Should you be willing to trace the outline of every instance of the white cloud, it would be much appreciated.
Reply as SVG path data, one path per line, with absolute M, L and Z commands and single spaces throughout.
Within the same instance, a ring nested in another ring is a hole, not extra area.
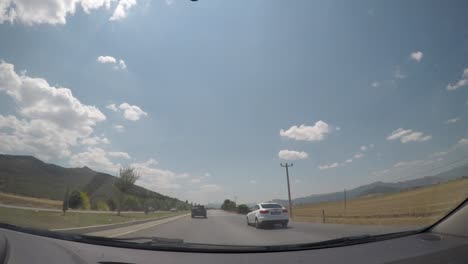
M 392 134 L 387 137 L 387 140 L 392 140 L 397 139 L 403 136 L 404 135 L 412 132 L 412 130 L 405 130 L 401 128 L 400 128 L 396 130 L 391 133 Z
M 316 141 L 320 141 L 324 139 L 326 135 L 331 132 L 328 124 L 320 120 L 316 122 L 314 126 L 307 126 L 303 124 L 299 126 L 291 126 L 288 130 L 284 131 L 282 128 L 280 131 L 280 135 L 284 137 L 291 138 L 297 140 Z
M 457 117 L 457 118 L 448 119 L 445 123 L 448 124 L 452 124 L 456 123 L 461 120 L 461 119 Z
M 191 182 L 194 183 L 200 183 L 201 181 L 201 179 L 199 178 L 195 178 L 191 179 Z
M 109 144 L 110 142 L 107 138 L 103 137 L 103 138 L 96 136 L 92 137 L 88 137 L 81 140 L 81 144 L 85 145 L 94 146 L 92 145 L 105 144 Z
M 98 62 L 104 64 L 115 64 L 117 61 L 114 57 L 110 56 L 99 56 L 97 59 Z
M 308 154 L 305 152 L 301 152 L 289 150 L 283 150 L 279 151 L 278 155 L 280 159 L 289 160 L 295 160 L 304 159 L 308 158 Z
M 463 70 L 462 78 L 454 84 L 448 84 L 446 88 L 447 90 L 451 91 L 456 90 L 463 86 L 467 86 L 468 84 L 468 68 L 467 68 Z M 468 105 L 468 100 L 467 103 Z
M 106 108 L 111 110 L 115 112 L 119 111 L 118 110 L 118 109 L 115 104 L 110 104 L 106 106 Z
M 392 166 L 395 168 L 399 168 L 408 167 L 419 165 L 424 163 L 424 161 L 422 160 L 416 160 L 412 161 L 406 161 L 398 162 Z
M 113 128 L 118 132 L 124 132 L 125 128 L 123 125 L 114 125 Z
M 444 152 L 437 152 L 430 155 L 432 157 L 439 157 L 447 155 L 449 153 L 446 151 L 442 151 Z
M 431 139 L 433 137 L 430 135 L 425 135 L 424 133 L 420 132 L 414 132 L 414 131 L 410 129 L 406 130 L 402 128 L 399 128 L 391 133 L 387 138 L 387 140 L 391 140 L 400 139 L 401 143 L 414 142 L 421 142 L 426 141 Z
M 127 17 L 128 10 L 137 3 L 136 0 L 120 0 L 116 8 L 115 9 L 113 14 L 110 19 L 112 21 L 116 20 L 120 20 L 126 17 Z
M 118 65 L 114 66 L 114 69 L 116 69 L 119 70 L 117 69 L 123 70 L 127 68 L 126 64 L 124 60 L 120 59 Z
M 18 112 L 21 117 L 0 115 L 0 141 L 7 141 L 0 144 L 0 151 L 7 152 L 15 152 L 31 154 L 44 159 L 61 158 L 71 155 L 70 147 L 78 145 L 79 141 L 88 137 L 92 134 L 94 125 L 107 119 L 97 107 L 83 104 L 73 95 L 70 89 L 50 86 L 46 80 L 39 78 L 32 78 L 24 74 L 18 75 L 14 69 L 14 65 L 4 62 L 0 62 L 0 92 L 4 92 L 14 100 Z
M 359 159 L 363 157 L 365 155 L 361 153 L 357 153 L 352 157 L 355 159 Z
M 468 145 L 468 138 L 464 138 L 460 139 L 457 143 L 456 146 L 463 146 Z
M 175 0 L 167 0 L 165 1 L 168 6 L 172 5 L 173 4 Z
M 352 163 L 353 161 L 353 159 L 348 159 L 343 163 Z
M 66 19 L 68 15 L 74 15 L 79 5 L 87 15 L 93 10 L 99 9 L 101 8 L 110 9 L 113 4 L 117 3 L 112 16 L 109 20 L 118 20 L 126 17 L 129 9 L 136 4 L 136 0 L 121 0 L 117 2 L 117 0 L 0 0 L 0 23 L 8 22 L 11 23 L 21 23 L 29 25 L 38 24 L 66 24 Z
M 161 169 L 155 166 L 158 164 L 156 160 L 151 159 L 145 162 L 135 163 L 131 164 L 135 169 L 141 176 L 137 183 L 138 184 L 146 188 L 156 191 L 164 191 L 168 189 L 179 189 L 182 185 L 181 181 L 186 182 L 191 176 L 185 173 L 179 174 L 169 170 Z
M 367 150 L 367 146 L 364 145 L 360 147 L 361 151 L 366 151 Z
M 255 180 L 250 180 L 249 183 L 251 184 L 255 184 L 258 182 Z
M 300 183 L 302 181 L 299 179 L 295 179 L 294 182 L 296 184 Z
M 339 166 L 338 162 L 334 162 L 334 163 L 322 165 L 319 166 L 319 169 L 322 170 L 328 169 L 335 168 Z
M 200 186 L 200 190 L 206 192 L 217 192 L 222 190 L 222 189 L 219 185 L 213 184 L 208 184 Z
M 97 62 L 104 64 L 109 64 L 114 65 L 113 68 L 113 69 L 118 70 L 125 70 L 127 67 L 125 61 L 122 59 L 117 60 L 117 59 L 111 56 L 100 56 L 97 58 Z
M 119 109 L 123 110 L 125 119 L 133 121 L 136 121 L 140 119 L 141 117 L 149 115 L 145 112 L 139 107 L 135 105 L 131 105 L 127 103 L 122 103 L 119 107 Z
M 380 83 L 378 82 L 372 82 L 371 85 L 372 87 L 376 88 L 380 86 Z
M 108 152 L 108 155 L 112 157 L 119 158 L 127 159 L 131 159 L 130 155 L 128 153 L 124 152 Z
M 416 52 L 412 52 L 410 55 L 410 59 L 414 60 L 415 61 L 419 62 L 421 61 L 423 57 L 423 53 L 420 51 L 414 51 Z
M 70 158 L 69 163 L 71 166 L 80 167 L 86 166 L 94 170 L 100 171 L 101 170 L 113 174 L 117 173 L 121 165 L 117 163 L 114 163 L 110 160 L 106 151 L 100 148 L 94 147 L 89 147 L 86 151 L 72 155 Z

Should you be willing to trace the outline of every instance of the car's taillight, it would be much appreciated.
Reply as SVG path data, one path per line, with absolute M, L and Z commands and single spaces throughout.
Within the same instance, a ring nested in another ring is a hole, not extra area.
M 289 211 L 287 209 L 283 209 L 282 211 L 283 213 L 287 213 Z
M 265 214 L 270 212 L 267 210 L 261 210 L 259 211 L 261 214 Z

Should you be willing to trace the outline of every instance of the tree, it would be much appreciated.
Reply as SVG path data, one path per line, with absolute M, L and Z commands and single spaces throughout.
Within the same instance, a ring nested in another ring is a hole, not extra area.
M 69 208 L 76 209 L 80 208 L 82 204 L 82 200 L 79 191 L 73 190 L 75 191 L 72 191 L 69 197 L 69 204 L 68 202 Z
M 63 215 L 65 215 L 66 212 L 69 208 L 69 187 L 67 186 L 62 206 Z
M 86 210 L 92 209 L 91 208 L 90 200 L 89 198 L 87 194 L 88 193 L 82 192 L 78 193 L 80 194 L 81 202 L 81 209 Z
M 122 204 L 124 198 L 124 194 L 131 188 L 139 177 L 139 176 L 133 167 L 123 167 L 125 168 L 120 168 L 119 173 L 119 177 L 116 178 L 114 182 L 114 186 L 116 191 L 116 199 L 117 211 L 117 215 L 121 216 L 120 215 Z
M 248 206 L 244 204 L 242 204 L 237 207 L 237 212 L 240 214 L 246 214 L 250 212 L 250 210 Z
M 221 207 L 222 210 L 229 211 L 233 212 L 237 210 L 237 207 L 235 202 L 228 199 L 226 199 L 223 203 Z

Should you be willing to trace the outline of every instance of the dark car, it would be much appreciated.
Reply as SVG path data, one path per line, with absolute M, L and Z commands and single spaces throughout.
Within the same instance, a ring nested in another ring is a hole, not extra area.
M 191 216 L 192 218 L 199 217 L 207 218 L 207 211 L 205 207 L 201 205 L 196 205 L 198 206 L 193 206 L 191 213 Z

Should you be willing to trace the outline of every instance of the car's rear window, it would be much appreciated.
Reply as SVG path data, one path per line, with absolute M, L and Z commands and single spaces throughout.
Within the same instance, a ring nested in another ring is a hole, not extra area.
M 278 204 L 261 204 L 261 207 L 264 208 L 270 209 L 273 208 L 282 208 L 282 206 Z

